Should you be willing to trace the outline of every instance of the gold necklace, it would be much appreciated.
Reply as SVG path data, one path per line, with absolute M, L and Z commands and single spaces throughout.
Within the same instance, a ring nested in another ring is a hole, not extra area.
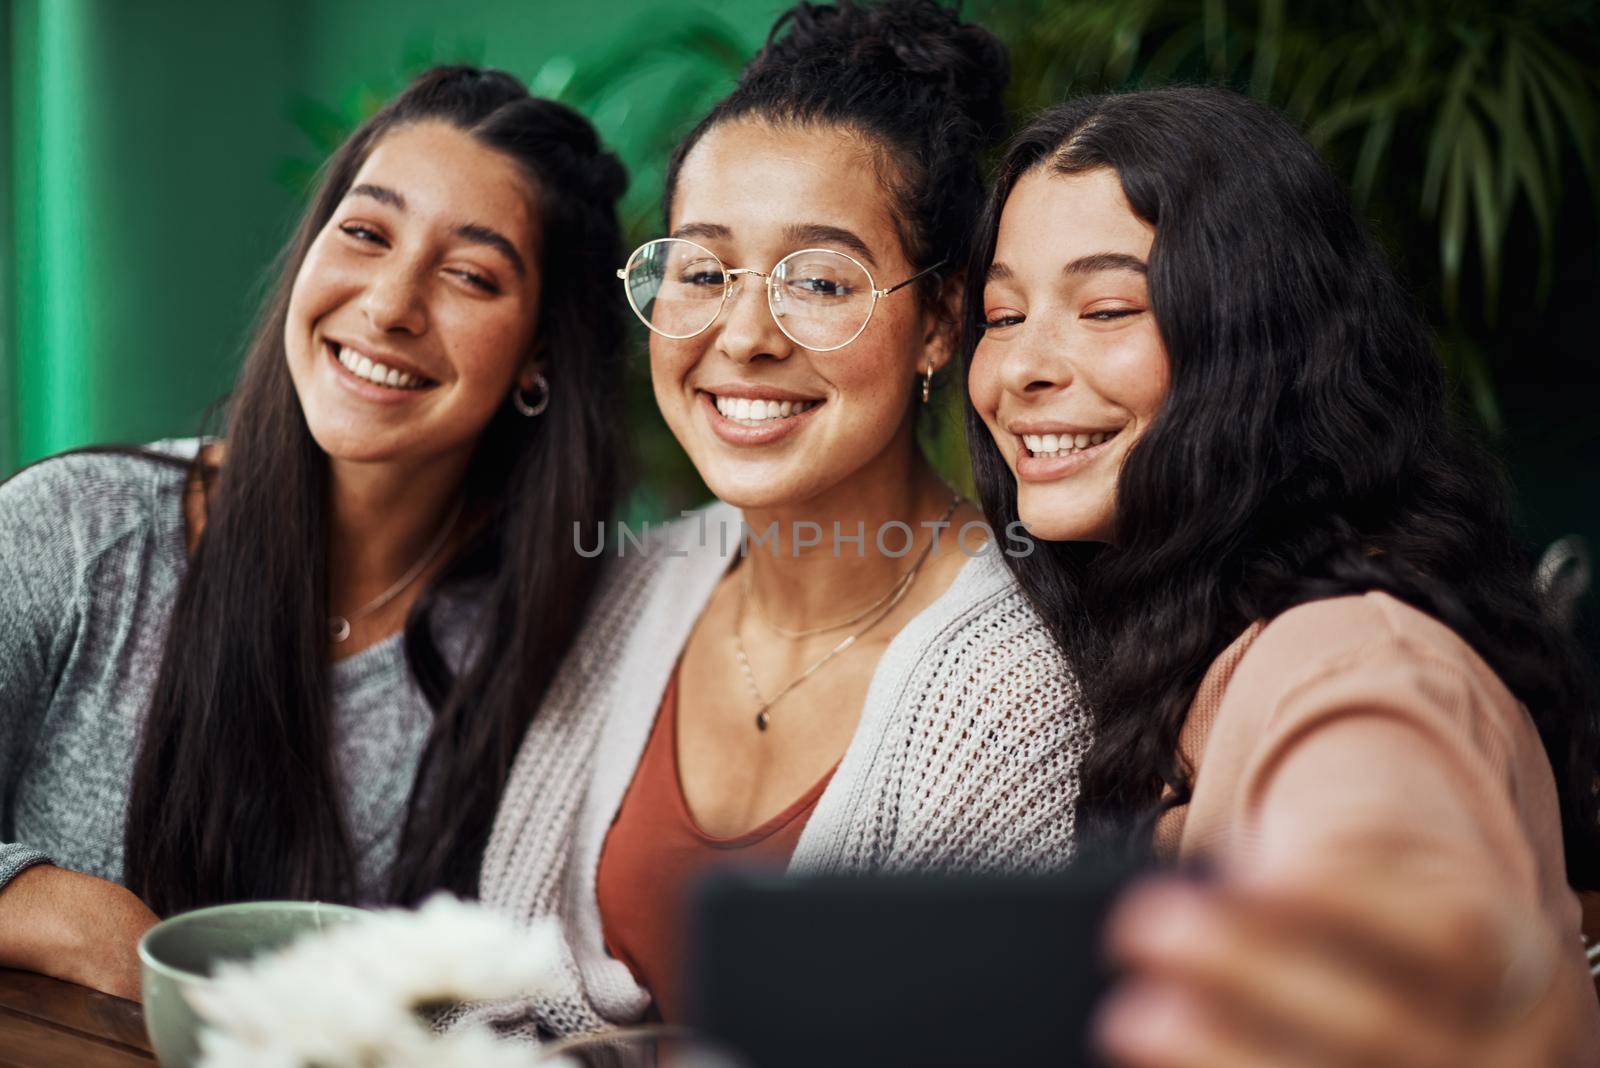
M 900 577 L 888 592 L 861 611 L 845 620 L 820 626 L 798 630 L 792 630 L 778 625 L 768 617 L 758 598 L 754 597 L 751 587 L 751 573 L 747 571 L 744 578 L 742 596 L 748 597 L 755 607 L 755 613 L 765 627 L 785 638 L 795 640 L 841 629 L 859 622 L 874 612 L 895 596 L 911 575 L 911 570 Z
M 881 608 L 865 626 L 840 641 L 821 658 L 808 667 L 769 700 L 763 696 L 754 675 L 742 639 L 741 632 L 746 600 L 754 600 L 749 576 L 741 583 L 740 594 L 733 630 L 736 655 L 743 674 L 757 705 L 755 723 L 759 731 L 766 731 L 770 721 L 769 711 L 771 707 L 828 663 L 846 650 L 890 613 L 910 589 L 921 568 L 930 554 L 936 539 L 931 538 L 912 566 L 891 591 L 886 604 L 880 599 Z M 960 497 L 956 496 L 939 521 L 945 523 L 960 504 Z M 837 629 L 845 623 L 826 629 Z
M 394 583 L 378 596 L 348 615 L 331 615 L 328 620 L 330 639 L 335 643 L 342 643 L 350 637 L 353 623 L 365 618 L 389 603 L 413 582 L 433 560 L 444 545 L 462 511 L 464 500 L 458 500 L 431 543 L 418 560 Z

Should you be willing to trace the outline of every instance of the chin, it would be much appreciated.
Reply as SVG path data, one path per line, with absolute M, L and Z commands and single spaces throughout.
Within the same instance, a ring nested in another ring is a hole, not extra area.
M 353 427 L 338 421 L 322 421 L 307 417 L 307 425 L 314 442 L 329 458 L 354 463 L 379 463 L 399 458 L 396 444 L 383 435 L 373 435 L 371 427 Z
M 763 509 L 781 506 L 799 498 L 800 494 L 787 480 L 764 477 L 760 471 L 752 470 L 736 476 L 721 474 L 705 478 L 707 486 L 717 499 L 741 509 Z
M 1091 505 L 1086 507 L 1074 503 L 1071 499 L 1038 500 L 1019 495 L 1018 514 L 1031 536 L 1037 540 L 1053 542 L 1109 542 L 1111 526 L 1108 516 L 1102 515 L 1103 509 Z

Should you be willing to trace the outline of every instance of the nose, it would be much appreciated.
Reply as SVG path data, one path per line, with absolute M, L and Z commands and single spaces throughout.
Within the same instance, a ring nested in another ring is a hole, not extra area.
M 712 327 L 719 331 L 715 343 L 718 350 L 737 363 L 746 364 L 762 359 L 783 360 L 793 353 L 795 345 L 779 328 L 768 305 L 766 279 L 754 274 L 735 276 L 717 324 Z
M 1068 386 L 1074 377 L 1070 357 L 1063 342 L 1035 329 L 1008 345 L 996 346 L 1000 361 L 999 376 L 1002 387 L 1014 395 L 1036 398 Z
M 415 336 L 426 332 L 428 320 L 423 292 L 426 280 L 422 266 L 394 257 L 392 261 L 378 268 L 368 283 L 362 302 L 363 311 L 375 330 L 385 333 L 399 331 Z

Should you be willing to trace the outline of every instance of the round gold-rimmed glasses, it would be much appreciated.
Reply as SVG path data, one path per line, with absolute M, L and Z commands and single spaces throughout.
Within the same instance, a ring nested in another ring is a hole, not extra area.
M 879 300 L 940 268 L 940 262 L 897 284 L 879 290 L 866 267 L 848 254 L 828 249 L 808 248 L 789 253 L 768 272 L 747 268 L 727 268 L 712 251 L 680 237 L 648 241 L 633 252 L 616 276 L 623 281 L 630 306 L 647 328 L 665 337 L 681 340 L 701 334 L 718 318 L 734 287 L 747 274 L 764 280 L 769 309 L 780 330 L 794 343 L 810 351 L 827 352 L 847 346 L 864 331 Z

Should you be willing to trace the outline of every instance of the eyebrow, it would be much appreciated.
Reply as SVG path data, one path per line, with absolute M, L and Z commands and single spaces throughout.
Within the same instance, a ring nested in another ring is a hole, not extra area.
M 526 264 L 516 248 L 506 237 L 489 227 L 473 223 L 465 223 L 455 227 L 452 232 L 456 236 L 472 243 L 494 249 L 507 259 L 520 278 L 526 276 Z M 389 187 L 370 183 L 362 183 L 351 188 L 348 195 L 367 197 L 404 212 L 407 207 L 405 199 L 399 192 Z
M 1065 265 L 1062 270 L 1066 275 L 1081 275 L 1107 271 L 1128 271 L 1143 275 L 1147 274 L 1147 264 L 1136 257 L 1122 253 L 1101 252 L 1080 257 Z M 1014 273 L 1004 262 L 993 261 L 985 273 L 986 281 L 1009 281 L 1015 278 Z
M 526 277 L 526 267 L 523 259 L 514 246 L 507 238 L 491 228 L 477 224 L 468 223 L 457 226 L 453 231 L 455 235 L 473 243 L 491 248 L 501 253 L 510 263 L 519 277 Z
M 354 186 L 349 191 L 348 196 L 365 196 L 402 211 L 406 210 L 406 203 L 404 197 L 398 192 L 388 187 L 369 183 L 363 183 Z
M 722 240 L 730 239 L 732 235 L 731 229 L 724 225 L 711 223 L 696 223 L 683 224 L 672 232 L 671 237 L 687 239 L 700 238 Z
M 821 223 L 790 224 L 783 232 L 785 242 L 798 248 L 825 245 L 838 245 L 860 255 L 874 268 L 879 265 L 864 240 L 848 229 Z M 714 223 L 692 222 L 676 228 L 670 236 L 685 239 L 701 238 L 715 240 L 730 240 L 733 235 L 730 227 Z
M 1143 275 L 1147 274 L 1147 266 L 1144 261 L 1134 256 L 1123 253 L 1101 252 L 1080 257 L 1068 263 L 1063 269 L 1063 273 L 1070 275 L 1090 274 L 1105 271 L 1128 271 Z
M 784 230 L 785 240 L 799 247 L 808 247 L 820 245 L 837 245 L 859 254 L 872 266 L 879 266 L 866 244 L 856 233 L 844 228 L 820 223 L 793 224 Z

